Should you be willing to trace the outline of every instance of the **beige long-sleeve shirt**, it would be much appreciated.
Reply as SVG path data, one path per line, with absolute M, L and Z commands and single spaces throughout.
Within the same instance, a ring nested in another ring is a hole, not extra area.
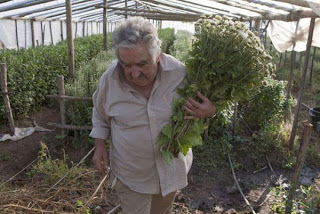
M 94 108 L 93 111 L 93 128 L 90 134 L 91 137 L 102 139 L 111 139 L 112 142 L 110 150 L 110 167 L 115 176 L 128 186 L 131 190 L 148 194 L 160 194 L 165 195 L 179 189 L 184 188 L 187 184 L 187 174 L 190 168 L 192 161 L 192 152 L 190 150 L 186 157 L 179 153 L 179 158 L 175 158 L 172 164 L 167 164 L 162 156 L 156 143 L 158 135 L 164 126 L 169 123 L 169 119 L 171 114 L 171 104 L 174 97 L 178 97 L 177 89 L 184 87 L 186 80 L 185 68 L 183 64 L 171 56 L 164 54 L 160 54 L 160 68 L 148 100 L 128 84 L 116 60 L 111 65 L 103 75 L 100 80 L 99 86 L 93 97 Z

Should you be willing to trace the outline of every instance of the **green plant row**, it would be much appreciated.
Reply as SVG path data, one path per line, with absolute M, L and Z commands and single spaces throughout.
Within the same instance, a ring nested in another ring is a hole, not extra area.
M 170 54 L 180 61 L 184 63 L 186 62 L 189 56 L 189 51 L 191 51 L 192 47 L 192 40 L 194 39 L 193 34 L 188 31 L 183 30 L 179 30 L 175 35 L 175 39 L 172 46 L 170 48 Z
M 99 83 L 99 80 L 102 75 L 110 65 L 115 58 L 111 50 L 107 51 L 102 51 L 94 58 L 85 64 L 82 65 L 77 71 L 78 74 L 76 78 L 74 83 L 68 83 L 65 87 L 67 96 L 91 97 L 94 92 L 97 88 Z M 73 102 L 71 101 L 66 103 L 66 111 L 67 123 L 80 126 L 83 125 L 91 125 L 92 111 L 93 106 L 92 102 L 83 101 Z
M 14 117 L 18 117 L 29 113 L 39 105 L 43 105 L 46 99 L 46 95 L 55 93 L 57 88 L 56 77 L 58 75 L 68 76 L 68 57 L 67 42 L 64 41 L 56 45 L 44 46 L 39 46 L 34 48 L 17 50 L 3 50 L 0 54 L 0 63 L 6 63 L 8 70 L 8 90 L 14 94 L 10 98 L 11 106 L 13 110 Z M 82 63 L 86 62 L 96 56 L 103 48 L 103 35 L 94 35 L 89 37 L 75 39 L 74 42 L 75 68 L 78 69 Z M 0 121 L 6 121 L 6 116 L 3 102 L 1 98 L 0 103 Z
M 161 49 L 163 53 L 165 53 L 169 54 L 170 52 L 170 48 L 173 44 L 175 40 L 175 30 L 172 28 L 165 28 L 163 29 L 159 29 L 158 32 L 159 39 L 162 41 Z

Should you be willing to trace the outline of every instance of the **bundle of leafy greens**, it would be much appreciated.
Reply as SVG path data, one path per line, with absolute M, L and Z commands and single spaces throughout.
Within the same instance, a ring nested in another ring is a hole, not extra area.
M 201 134 L 205 130 L 206 126 L 203 120 L 199 119 L 189 120 L 184 120 L 185 112 L 183 108 L 186 98 L 191 97 L 197 100 L 196 93 L 199 91 L 213 102 L 217 107 L 219 113 L 232 102 L 244 100 L 260 87 L 263 82 L 265 77 L 270 76 L 274 71 L 274 65 L 270 63 L 271 57 L 265 50 L 258 37 L 248 29 L 244 23 L 233 21 L 227 17 L 203 15 L 196 25 L 195 41 L 189 55 L 186 65 L 188 84 L 185 88 L 179 91 L 180 99 L 175 99 L 172 104 L 172 115 L 170 119 L 170 123 L 164 127 L 158 137 L 157 142 L 161 152 L 167 162 L 170 163 L 181 151 L 185 156 L 191 147 L 202 144 Z

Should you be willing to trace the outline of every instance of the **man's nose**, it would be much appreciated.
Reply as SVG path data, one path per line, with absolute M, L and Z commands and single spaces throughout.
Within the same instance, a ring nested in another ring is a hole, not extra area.
M 141 72 L 138 66 L 133 66 L 132 69 L 131 74 L 132 72 L 132 77 L 135 78 L 139 77 L 141 73 Z

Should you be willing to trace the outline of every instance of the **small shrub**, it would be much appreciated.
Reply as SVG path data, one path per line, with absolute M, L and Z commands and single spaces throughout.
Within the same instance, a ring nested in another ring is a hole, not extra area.
M 308 187 L 300 186 L 300 188 L 296 190 L 295 189 L 296 194 L 295 198 L 291 201 L 292 205 L 291 213 L 294 214 L 305 213 L 310 214 L 314 214 L 319 213 L 320 209 L 320 199 L 318 193 L 314 192 L 314 191 L 311 186 Z M 276 197 L 272 204 L 272 209 L 275 213 L 284 214 L 287 206 L 288 206 L 289 202 L 288 198 L 290 189 L 290 185 L 289 185 L 285 183 L 282 183 L 277 187 L 270 188 L 272 192 Z
M 189 56 L 189 52 L 192 48 L 192 44 L 193 36 L 189 31 L 180 30 L 175 34 L 176 39 L 175 39 L 173 44 L 170 48 L 170 54 L 176 58 L 180 61 L 184 63 L 185 63 Z
M 17 50 L 4 50 L 0 52 L 0 63 L 6 63 L 8 70 L 8 91 L 15 93 L 10 98 L 12 110 L 15 118 L 26 114 L 32 111 L 39 106 L 45 104 L 46 99 L 46 95 L 56 93 L 57 84 L 56 81 L 56 76 L 61 75 L 68 76 L 68 59 L 67 42 L 64 41 L 54 46 L 53 45 L 45 46 L 40 46 L 33 48 Z M 75 64 L 75 68 L 77 69 L 84 63 L 96 56 L 103 48 L 103 35 L 93 35 L 93 36 L 82 38 L 78 38 L 74 40 Z M 0 99 L 0 121 L 6 121 L 6 116 L 2 99 Z M 110 33 L 108 37 L 112 37 Z
M 286 82 L 276 80 L 272 78 L 266 78 L 263 85 L 261 86 L 259 91 L 252 99 L 245 101 L 241 103 L 241 115 L 243 119 L 253 131 L 257 131 L 262 128 L 262 126 L 268 123 L 281 123 L 284 119 L 287 113 L 293 106 L 293 101 L 291 98 L 287 103 L 286 98 L 286 94 L 285 90 L 286 86 Z
M 39 159 L 38 161 L 32 168 L 28 173 L 28 175 L 34 179 L 44 179 L 45 182 L 50 185 L 54 184 L 56 182 L 68 172 L 69 172 L 73 165 L 72 161 L 70 164 L 71 166 L 70 168 L 67 162 L 67 155 L 64 154 L 63 158 L 62 160 L 58 159 L 53 160 L 50 155 L 47 147 L 44 143 L 40 143 L 41 148 L 40 149 L 38 155 Z M 62 183 L 66 183 L 87 170 L 83 165 L 80 165 L 70 172 L 68 176 L 64 179 Z
M 163 28 L 165 29 L 160 29 L 158 30 L 158 34 L 159 38 L 162 42 L 161 48 L 162 52 L 169 54 L 170 52 L 170 48 L 173 44 L 175 39 L 175 30 L 172 28 Z
M 102 51 L 93 59 L 86 64 L 83 64 L 77 72 L 77 75 L 74 83 L 69 83 L 65 85 L 66 94 L 70 96 L 91 97 L 98 86 L 100 78 L 115 58 L 111 51 L 106 52 Z M 92 109 L 93 105 L 91 101 L 79 101 L 75 102 L 71 101 L 66 102 L 67 122 L 68 124 L 79 125 L 91 125 Z

